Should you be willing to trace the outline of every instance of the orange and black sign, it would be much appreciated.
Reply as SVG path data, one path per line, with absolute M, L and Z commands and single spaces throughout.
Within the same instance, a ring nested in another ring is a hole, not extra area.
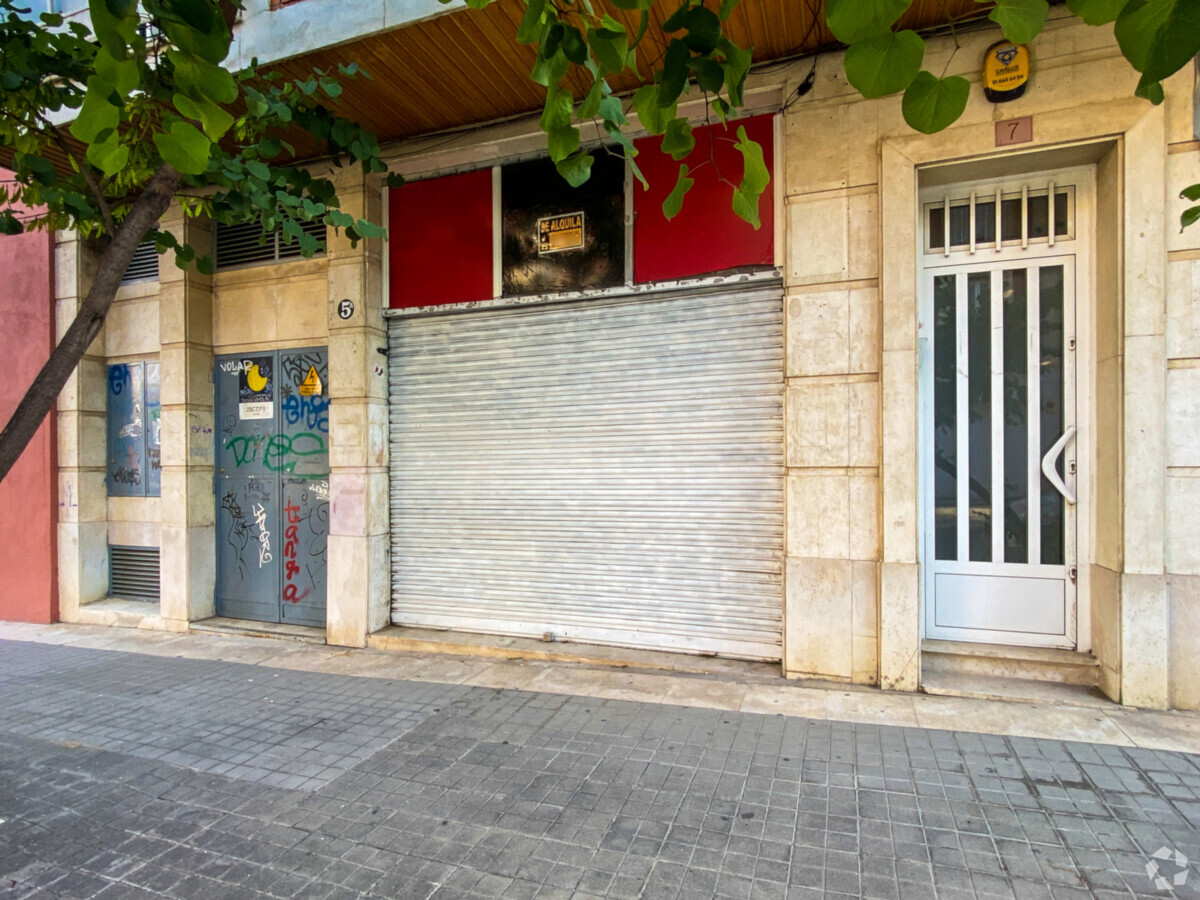
M 1007 102 L 1022 96 L 1028 84 L 1031 72 L 1031 57 L 1027 47 L 1006 41 L 1002 41 L 992 45 L 986 52 L 982 75 L 982 82 L 986 97 L 993 103 Z
M 554 253 L 568 250 L 581 249 L 584 245 L 584 212 L 578 211 L 569 213 L 540 218 L 537 223 L 539 254 Z

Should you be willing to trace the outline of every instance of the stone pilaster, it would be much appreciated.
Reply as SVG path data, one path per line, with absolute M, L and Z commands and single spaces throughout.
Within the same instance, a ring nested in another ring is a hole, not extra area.
M 328 561 L 327 642 L 341 646 L 365 646 L 367 635 L 387 624 L 389 612 L 388 495 L 387 450 L 387 389 L 386 332 L 382 315 L 382 241 L 367 241 L 352 247 L 349 240 L 330 231 L 328 243 L 328 309 L 329 337 L 331 510 Z M 344 211 L 378 222 L 382 219 L 382 194 L 378 182 L 354 171 L 343 173 L 337 190 Z M 353 312 L 343 319 L 344 300 L 353 303 Z
M 61 621 L 78 622 L 82 605 L 106 598 L 108 585 L 107 493 L 105 483 L 106 429 L 105 334 L 101 331 L 60 393 L 57 407 L 58 445 L 58 566 Z M 94 253 L 76 234 L 63 231 L 56 236 L 55 259 L 55 309 L 57 338 L 61 338 L 70 325 L 90 286 L 97 262 Z
M 162 425 L 161 522 L 161 614 L 173 628 L 184 630 L 189 622 L 214 616 L 215 556 L 214 443 L 214 411 L 212 331 L 213 322 L 211 278 L 191 268 L 185 272 L 176 266 L 172 253 L 160 257 L 159 294 Z M 199 254 L 207 254 L 211 239 L 208 222 L 185 218 L 178 205 L 166 213 L 160 225 L 195 247 Z

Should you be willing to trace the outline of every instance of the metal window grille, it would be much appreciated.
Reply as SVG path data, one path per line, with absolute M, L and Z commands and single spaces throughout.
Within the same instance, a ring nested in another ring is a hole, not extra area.
M 139 282 L 152 281 L 157 281 L 159 276 L 159 255 L 154 241 L 148 240 L 139 244 L 131 261 L 122 278 L 121 284 L 126 285 Z
M 160 549 L 156 547 L 134 547 L 109 545 L 109 596 L 113 598 L 154 602 L 158 602 L 160 598 Z
M 298 239 L 288 240 L 287 236 L 279 233 L 264 236 L 259 221 L 254 221 L 235 225 L 217 224 L 214 234 L 214 250 L 217 270 L 253 265 L 268 264 L 302 256 Z M 302 230 L 322 240 L 326 238 L 326 226 L 321 220 L 299 223 Z M 324 251 L 319 251 L 316 256 L 324 255 Z
M 972 255 L 986 248 L 998 252 L 1007 247 L 1026 249 L 1032 243 L 1045 243 L 1052 248 L 1058 240 L 1074 239 L 1075 190 L 1073 185 L 1056 185 L 1051 182 L 1036 186 L 1024 185 L 1018 190 L 979 192 L 971 191 L 969 196 L 955 197 L 947 195 L 942 201 L 925 204 L 925 253 L 949 256 L 953 251 L 966 251 Z

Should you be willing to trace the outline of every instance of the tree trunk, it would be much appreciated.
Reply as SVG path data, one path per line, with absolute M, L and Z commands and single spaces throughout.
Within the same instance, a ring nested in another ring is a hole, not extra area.
M 181 182 L 180 173 L 164 163 L 153 176 L 120 225 L 103 255 L 91 286 L 71 325 L 36 377 L 0 435 L 0 482 L 4 479 L 31 440 L 70 376 L 102 327 L 125 272 L 140 242 L 166 211 Z

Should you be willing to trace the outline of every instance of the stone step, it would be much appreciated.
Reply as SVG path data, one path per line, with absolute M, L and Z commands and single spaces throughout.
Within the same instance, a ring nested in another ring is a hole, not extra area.
M 978 643 L 926 640 L 922 644 L 922 677 L 937 675 L 956 675 L 1016 679 L 1093 687 L 1098 684 L 1099 662 L 1090 654 L 1067 650 Z
M 190 630 L 194 632 L 277 639 L 316 644 L 326 644 L 326 630 L 322 628 L 282 623 L 268 623 L 232 618 L 214 617 L 191 623 Z
M 998 701 L 1019 702 L 1080 707 L 1115 707 L 1114 703 L 1095 686 L 1009 677 L 953 673 L 922 673 L 921 692 L 932 695 Z

